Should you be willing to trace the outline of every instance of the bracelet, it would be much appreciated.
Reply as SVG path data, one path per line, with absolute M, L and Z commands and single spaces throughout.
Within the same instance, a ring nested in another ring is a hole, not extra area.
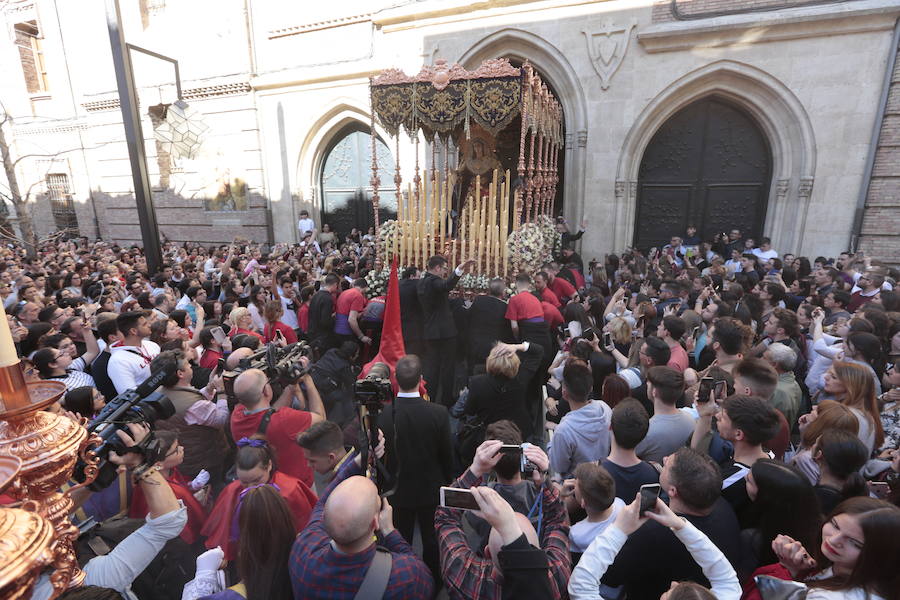
M 155 473 L 159 473 L 162 469 L 162 465 L 157 464 L 147 467 L 145 471 L 141 473 L 136 472 L 133 476 L 133 483 L 138 484 L 144 481 L 150 477 Z

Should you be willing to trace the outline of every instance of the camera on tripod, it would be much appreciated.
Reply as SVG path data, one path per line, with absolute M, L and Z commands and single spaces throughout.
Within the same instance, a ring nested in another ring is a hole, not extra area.
M 369 465 L 371 457 L 372 476 L 380 495 L 390 494 L 386 488 L 387 475 L 376 458 L 376 450 L 379 440 L 378 418 L 385 405 L 390 403 L 393 407 L 394 396 L 392 384 L 390 380 L 390 369 L 385 363 L 374 363 L 365 378 L 355 381 L 353 390 L 359 416 L 360 432 L 359 448 L 363 466 Z
M 93 450 L 100 459 L 97 478 L 88 487 L 94 491 L 101 491 L 114 482 L 117 476 L 117 465 L 109 461 L 109 453 L 116 450 L 120 454 L 134 452 L 141 454 L 146 465 L 152 465 L 163 458 L 159 443 L 151 430 L 156 420 L 166 420 L 176 413 L 172 402 L 161 393 L 155 391 L 170 374 L 169 370 L 162 368 L 153 372 L 148 379 L 136 387 L 121 393 L 108 403 L 87 427 L 88 432 L 97 434 L 101 440 L 101 444 Z M 149 435 L 136 446 L 126 447 L 118 436 L 117 431 L 128 431 L 127 425 L 131 423 L 144 423 L 151 429 Z M 76 468 L 78 473 L 82 473 L 86 465 L 80 462 Z

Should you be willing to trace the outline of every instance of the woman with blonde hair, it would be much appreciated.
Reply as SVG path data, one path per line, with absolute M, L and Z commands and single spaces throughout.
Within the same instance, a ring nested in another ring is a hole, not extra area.
M 531 419 L 525 403 L 527 384 L 536 371 L 543 351 L 538 345 L 528 343 L 510 344 L 498 342 L 492 349 L 486 361 L 486 374 L 472 376 L 469 382 L 469 391 L 464 414 L 476 416 L 485 426 L 502 419 L 509 419 L 519 427 L 525 440 L 534 433 Z
M 866 367 L 853 363 L 837 361 L 826 371 L 824 378 L 824 391 L 834 397 L 853 412 L 859 423 L 858 437 L 866 446 L 870 455 L 875 448 L 879 448 L 884 443 L 884 430 L 881 422 L 879 409 L 873 380 L 870 372 Z
M 813 407 L 812 412 L 799 417 L 800 441 L 800 450 L 791 460 L 791 464 L 798 468 L 810 481 L 814 485 L 818 483 L 820 472 L 819 468 L 812 454 L 812 450 L 820 436 L 827 430 L 842 430 L 858 436 L 859 430 L 859 422 L 853 412 L 846 406 L 834 400 L 825 400 Z
M 231 328 L 228 333 L 229 337 L 233 338 L 237 335 L 242 334 L 251 335 L 256 337 L 263 341 L 263 336 L 253 329 L 253 316 L 248 308 L 240 307 L 236 307 L 230 313 L 228 317 L 228 321 Z
M 626 318 L 620 317 L 613 317 L 604 327 L 604 331 L 611 333 L 613 342 L 617 349 L 626 357 L 629 353 L 633 339 L 631 326 Z

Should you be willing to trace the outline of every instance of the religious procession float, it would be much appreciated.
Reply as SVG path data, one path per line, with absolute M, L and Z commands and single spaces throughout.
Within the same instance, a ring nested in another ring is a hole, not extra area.
M 487 60 L 472 72 L 438 58 L 433 66 L 425 66 L 417 75 L 410 76 L 397 69 L 388 69 L 370 80 L 372 144 L 377 138 L 376 123 L 395 140 L 397 218 L 379 224 L 379 167 L 374 149 L 372 167 L 373 205 L 378 251 L 387 266 L 396 258 L 399 265 L 424 266 L 430 256 L 443 254 L 453 266 L 471 258 L 477 264 L 460 284 L 466 289 L 485 289 L 491 277 L 512 278 L 521 270 L 533 272 L 550 259 L 556 235 L 552 218 L 556 200 L 560 151 L 563 147 L 562 110 L 557 99 L 528 62 L 517 68 L 506 59 Z M 404 183 L 400 170 L 400 135 L 410 135 L 416 150 L 415 176 Z M 420 142 L 426 145 L 424 155 L 432 157 L 429 164 L 419 168 Z M 385 275 L 377 272 L 370 283 L 380 288 Z

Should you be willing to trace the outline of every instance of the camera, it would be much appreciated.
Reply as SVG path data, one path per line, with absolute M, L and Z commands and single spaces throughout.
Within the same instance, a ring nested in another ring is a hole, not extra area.
M 392 384 L 390 380 L 390 369 L 385 363 L 375 363 L 364 378 L 354 382 L 353 390 L 359 417 L 359 448 L 363 465 L 368 465 L 371 457 L 373 470 L 373 479 L 380 495 L 389 495 L 394 492 L 385 489 L 388 477 L 378 460 L 375 453 L 379 437 L 378 416 L 388 403 L 393 407 L 394 396 Z
M 159 443 L 152 432 L 138 445 L 128 448 L 122 443 L 116 431 L 128 431 L 127 425 L 131 423 L 143 423 L 152 429 L 155 421 L 169 419 L 176 412 L 172 402 L 161 393 L 155 391 L 171 373 L 165 369 L 159 369 L 150 374 L 149 378 L 136 387 L 121 393 L 108 403 L 87 427 L 88 432 L 98 434 L 102 443 L 93 450 L 99 458 L 98 475 L 88 488 L 94 491 L 100 491 L 109 486 L 117 478 L 117 465 L 108 460 L 110 451 L 124 451 L 140 453 L 144 458 L 144 463 L 150 465 L 162 459 Z M 83 473 L 86 465 L 80 462 L 76 468 L 79 473 Z
M 258 369 L 264 372 L 273 386 L 281 388 L 295 383 L 310 372 L 310 367 L 302 363 L 301 358 L 310 356 L 310 346 L 304 341 L 300 341 L 281 348 L 271 343 L 252 355 L 239 361 L 238 365 L 232 371 L 223 371 L 223 382 L 230 409 L 237 403 L 233 390 L 235 380 L 240 373 L 250 369 Z M 282 391 L 273 389 L 273 393 L 277 396 Z

